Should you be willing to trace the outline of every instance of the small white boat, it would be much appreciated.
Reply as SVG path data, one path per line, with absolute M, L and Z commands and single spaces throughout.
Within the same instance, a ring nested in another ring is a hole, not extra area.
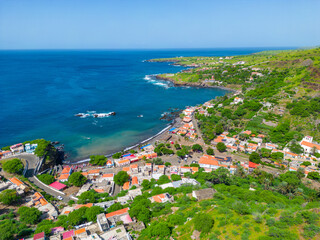
M 136 117 L 141 118 L 143 117 L 143 115 L 139 115 Z

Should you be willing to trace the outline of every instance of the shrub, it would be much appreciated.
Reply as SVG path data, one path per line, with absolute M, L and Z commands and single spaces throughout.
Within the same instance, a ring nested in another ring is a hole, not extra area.
M 40 181 L 47 185 L 48 185 L 54 182 L 55 180 L 54 176 L 44 173 L 46 174 L 42 174 L 38 176 L 37 176 Z
M 114 181 L 117 185 L 121 186 L 126 182 L 129 180 L 129 176 L 127 172 L 125 171 L 121 171 L 117 173 L 114 177 Z
M 3 165 L 3 170 L 10 173 L 19 173 L 17 174 L 21 173 L 24 167 L 23 164 L 20 159 L 15 158 L 15 159 L 10 160 L 6 161 Z
M 75 186 L 80 187 L 84 184 L 86 183 L 87 179 L 87 178 L 83 176 L 80 172 L 73 172 L 70 176 L 68 180 L 68 182 Z
M 1 202 L 6 205 L 9 205 L 15 202 L 19 199 L 19 195 L 18 197 L 16 190 L 12 189 L 8 189 L 3 191 L 0 193 L 0 202 Z
M 220 141 L 217 145 L 217 150 L 220 152 L 224 152 L 226 149 L 227 148 L 225 144 L 221 142 Z
M 90 162 L 88 163 L 95 165 L 104 166 L 106 164 L 107 158 L 103 155 L 91 155 L 90 158 Z
M 209 233 L 212 228 L 214 224 L 214 220 L 213 219 L 210 215 L 203 213 L 198 213 L 194 218 L 194 223 L 195 229 L 203 233 Z

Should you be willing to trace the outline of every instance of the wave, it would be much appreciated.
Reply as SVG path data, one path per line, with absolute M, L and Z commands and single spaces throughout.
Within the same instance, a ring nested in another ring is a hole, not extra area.
M 155 75 L 147 75 L 144 77 L 144 81 L 145 80 L 150 83 L 156 86 L 159 86 L 167 89 L 172 87 L 173 85 L 169 82 L 156 79 L 155 76 L 158 74 L 153 74 Z
M 74 116 L 82 118 L 92 117 L 95 118 L 104 118 L 108 117 L 113 116 L 117 113 L 113 112 L 103 113 L 98 113 L 95 111 L 87 111 L 87 113 L 80 113 L 74 114 Z

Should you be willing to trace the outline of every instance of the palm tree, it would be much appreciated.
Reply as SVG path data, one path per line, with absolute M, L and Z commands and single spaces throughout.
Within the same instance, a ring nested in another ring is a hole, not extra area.
M 235 142 L 237 146 L 237 151 L 239 151 L 239 146 L 240 142 L 238 138 Z
M 286 182 L 282 182 L 278 185 L 277 189 L 280 193 L 285 194 L 288 192 L 288 183 Z

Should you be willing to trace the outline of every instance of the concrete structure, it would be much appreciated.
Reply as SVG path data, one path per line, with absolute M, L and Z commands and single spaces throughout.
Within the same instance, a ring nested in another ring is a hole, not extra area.
M 213 198 L 213 196 L 216 192 L 216 190 L 212 188 L 208 188 L 206 189 L 195 190 L 192 192 L 192 196 L 198 200 L 198 201 L 202 200 L 209 199 Z

